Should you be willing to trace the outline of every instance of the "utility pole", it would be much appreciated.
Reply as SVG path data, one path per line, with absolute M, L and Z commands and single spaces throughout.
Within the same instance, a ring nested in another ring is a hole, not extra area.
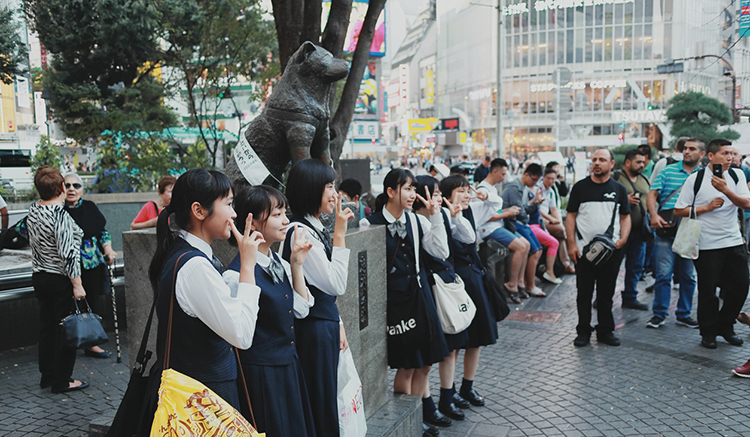
M 505 154 L 503 131 L 502 111 L 504 107 L 502 97 L 502 72 L 503 52 L 502 48 L 503 40 L 503 25 L 502 4 L 502 0 L 498 0 L 497 11 L 497 18 L 498 22 L 497 31 L 497 77 L 496 100 L 496 125 L 498 158 L 504 158 Z

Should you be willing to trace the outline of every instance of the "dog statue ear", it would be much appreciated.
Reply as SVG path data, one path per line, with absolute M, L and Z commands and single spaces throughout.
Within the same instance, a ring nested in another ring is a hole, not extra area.
M 307 41 L 302 44 L 303 51 L 305 55 L 305 57 L 310 56 L 308 55 L 316 50 L 316 46 L 311 42 Z
M 307 41 L 302 44 L 289 60 L 288 65 L 295 64 L 300 64 L 304 62 L 312 52 L 316 51 L 316 47 L 311 41 Z

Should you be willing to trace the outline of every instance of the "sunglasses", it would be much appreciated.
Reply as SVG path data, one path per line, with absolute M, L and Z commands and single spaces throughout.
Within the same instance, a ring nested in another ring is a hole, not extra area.
M 81 189 L 82 187 L 83 186 L 79 183 L 65 183 L 65 188 L 67 189 L 71 188 L 71 186 L 75 189 Z

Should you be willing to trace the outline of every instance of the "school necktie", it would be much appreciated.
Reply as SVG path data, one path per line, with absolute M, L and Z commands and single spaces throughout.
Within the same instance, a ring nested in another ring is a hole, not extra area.
M 283 282 L 284 278 L 284 268 L 281 263 L 281 262 L 277 260 L 275 256 L 270 257 L 269 270 L 271 276 L 275 285 L 276 284 Z
M 392 223 L 386 226 L 392 236 L 398 235 L 400 238 L 405 239 L 407 235 L 406 227 L 404 223 L 397 220 Z
M 212 255 L 212 259 L 211 262 L 214 267 L 220 272 L 218 273 L 223 273 L 224 271 L 224 266 L 222 262 L 214 255 Z

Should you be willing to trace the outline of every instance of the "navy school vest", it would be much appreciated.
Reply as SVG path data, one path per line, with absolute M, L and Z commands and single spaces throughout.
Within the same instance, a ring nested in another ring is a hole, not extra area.
M 306 280 L 308 288 L 315 298 L 315 305 L 311 308 L 308 317 L 339 322 L 339 312 L 336 303 L 336 297 L 326 293 L 313 285 Z M 319 231 L 306 219 L 293 216 L 290 221 L 290 227 L 287 229 L 293 229 L 292 224 L 298 222 L 303 224 L 316 233 L 321 241 L 325 242 L 325 236 Z M 288 232 L 283 246 L 282 255 L 283 259 L 290 263 L 291 251 L 291 233 Z M 330 261 L 332 257 L 332 249 L 324 243 L 327 258 Z
M 407 217 L 406 221 L 407 239 L 401 239 L 397 236 L 392 236 L 390 232 L 386 229 L 386 253 L 387 283 L 388 289 L 396 291 L 405 291 L 409 290 L 413 281 L 417 280 L 417 273 L 415 263 L 413 239 L 415 231 L 412 229 L 411 220 Z M 387 225 L 389 224 L 383 215 L 382 211 L 370 215 L 367 219 L 372 225 Z M 424 272 L 424 261 L 427 255 L 420 244 L 420 272 Z M 417 235 L 421 240 L 423 233 L 418 218 L 417 219 Z M 405 211 L 404 214 L 412 214 Z
M 236 360 L 231 345 L 212 330 L 198 318 L 187 315 L 181 308 L 175 297 L 173 312 L 169 367 L 204 383 L 209 382 L 231 381 L 237 378 Z M 180 237 L 176 237 L 158 283 L 157 311 L 158 319 L 157 354 L 159 362 L 163 362 L 166 342 L 170 303 L 173 291 L 173 277 L 177 260 L 184 252 L 177 269 L 181 269 L 189 259 L 201 256 L 211 261 L 204 253 L 192 246 Z
M 483 271 L 483 266 L 479 256 L 475 242 L 469 243 L 462 243 L 452 238 L 451 252 L 454 257 L 455 268 L 467 266 L 471 267 L 477 271 Z M 470 207 L 462 211 L 465 218 L 470 222 L 472 229 L 476 229 L 473 213 Z
M 453 267 L 454 259 L 452 250 L 448 258 L 442 259 L 434 257 L 425 251 L 425 259 L 424 263 L 428 271 L 431 273 L 437 274 L 445 283 L 454 283 L 456 275 Z M 445 210 L 441 210 L 443 217 L 444 225 L 446 230 L 449 248 L 453 248 L 453 240 L 450 225 L 450 218 Z
M 243 364 L 265 365 L 287 365 L 292 363 L 296 352 L 294 325 L 295 318 L 293 312 L 294 291 L 289 278 L 285 273 L 283 282 L 274 285 L 271 275 L 264 270 L 260 265 L 256 264 L 255 269 L 255 281 L 261 292 L 259 303 L 260 310 L 258 314 L 252 345 L 249 349 L 239 351 L 240 357 Z M 228 270 L 240 272 L 240 257 L 238 254 L 228 266 Z M 278 258 L 275 253 L 271 252 L 271 256 Z

